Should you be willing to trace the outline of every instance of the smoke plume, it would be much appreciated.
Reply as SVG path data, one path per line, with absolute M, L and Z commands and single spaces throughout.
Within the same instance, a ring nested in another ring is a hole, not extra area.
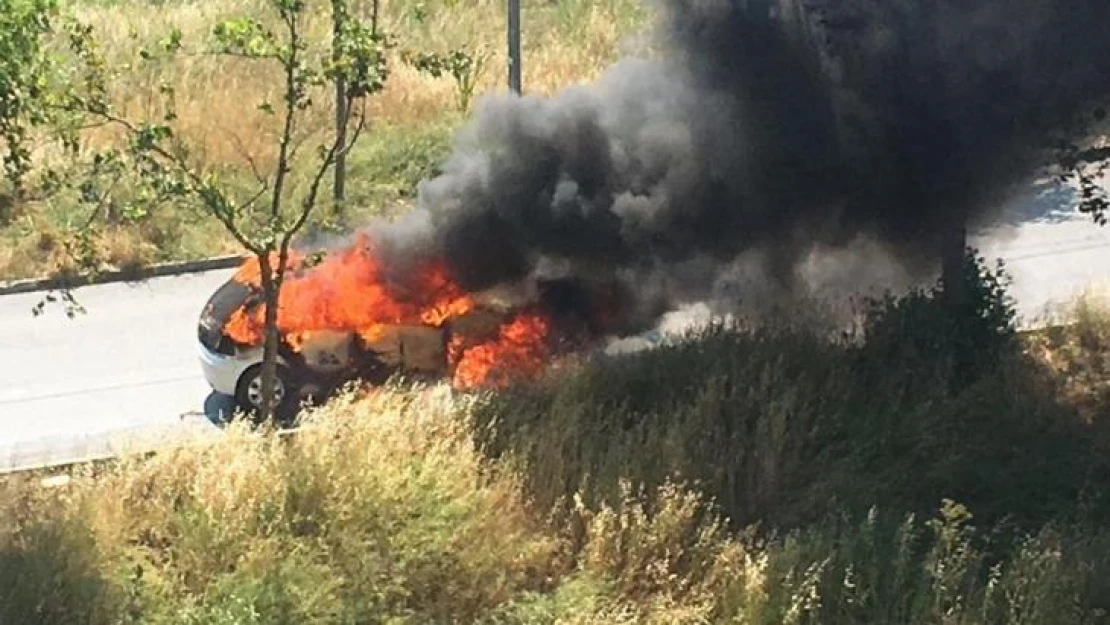
M 746 294 L 759 299 L 790 297 L 813 287 L 807 275 L 844 288 L 867 279 L 904 280 L 933 272 L 954 225 L 988 223 L 1009 193 L 1036 170 L 1051 139 L 1110 90 L 1110 40 L 1101 29 L 1110 22 L 1110 2 L 1098 0 L 660 0 L 656 38 L 658 55 L 620 60 L 593 84 L 573 86 L 552 97 L 496 95 L 483 98 L 438 176 L 421 184 L 417 208 L 395 223 L 373 229 L 382 246 L 401 264 L 406 256 L 430 254 L 443 257 L 463 288 L 476 291 L 548 277 L 620 283 L 630 324 L 649 323 L 685 303 L 708 302 L 720 308 Z M 868 262 L 835 257 L 824 265 L 813 256 L 856 249 L 862 240 Z

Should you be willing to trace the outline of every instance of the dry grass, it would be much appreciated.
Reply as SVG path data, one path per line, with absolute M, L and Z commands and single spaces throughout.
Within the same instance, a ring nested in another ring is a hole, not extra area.
M 236 428 L 218 442 L 198 443 L 148 459 L 125 460 L 96 474 L 79 472 L 65 485 L 46 488 L 31 478 L 7 478 L 0 486 L 0 623 L 90 623 L 198 624 L 245 623 L 792 623 L 1094 623 L 1100 617 L 1109 541 L 1104 533 L 1076 528 L 1046 528 L 992 553 L 964 507 L 949 503 L 927 524 L 872 513 L 856 523 L 832 520 L 820 527 L 775 538 L 733 534 L 701 496 L 670 481 L 647 493 L 625 485 L 613 505 L 587 506 L 580 497 L 546 521 L 530 504 L 521 479 L 507 466 L 481 457 L 470 440 L 470 401 L 436 388 L 342 397 L 311 416 L 296 440 Z
M 1059 381 L 1064 400 L 1077 408 L 1087 421 L 1101 426 L 1107 430 L 1106 442 L 1110 450 L 1110 420 L 1106 417 L 1110 408 L 1110 300 L 1105 289 L 1093 289 L 1083 294 L 1064 311 L 1064 316 L 1055 325 L 1029 334 L 1027 338 L 1030 352 L 1051 371 L 1055 379 Z
M 157 101 L 156 80 L 164 80 L 178 92 L 178 129 L 188 143 L 202 146 L 206 163 L 243 166 L 242 153 L 265 154 L 273 151 L 273 121 L 255 108 L 260 101 L 278 102 L 281 78 L 275 66 L 264 72 L 255 62 L 196 56 L 147 71 L 128 72 L 118 86 L 115 100 L 129 114 L 152 112 L 151 101 Z M 395 38 L 396 48 L 390 58 L 391 75 L 384 90 L 370 101 L 370 117 L 377 122 L 389 124 L 417 124 L 438 118 L 455 105 L 452 78 L 433 78 L 404 63 L 399 54 L 403 49 L 443 52 L 457 48 L 488 55 L 477 93 L 505 89 L 504 2 L 489 0 L 425 2 L 386 0 L 381 3 L 381 29 Z M 536 3 L 526 7 L 526 85 L 529 92 L 552 93 L 571 84 L 590 80 L 616 59 L 623 39 L 642 23 L 642 10 L 634 0 L 613 0 L 603 3 L 572 0 L 558 3 Z M 187 48 L 202 49 L 212 25 L 222 19 L 243 14 L 264 17 L 273 14 L 262 0 L 202 1 L 167 6 L 125 0 L 113 5 L 81 5 L 79 13 L 104 39 L 106 56 L 115 67 L 134 61 L 136 44 L 150 45 L 175 27 L 181 30 Z M 314 44 L 313 54 L 326 54 L 330 35 L 325 3 L 306 23 L 306 35 Z M 334 113 L 322 105 L 309 126 L 324 129 Z M 327 102 L 327 89 L 318 95 Z
M 245 13 L 271 22 L 272 11 L 263 0 L 163 2 L 75 0 L 72 6 L 80 18 L 93 26 L 108 64 L 118 74 L 112 81 L 112 100 L 127 117 L 157 117 L 164 102 L 157 89 L 161 81 L 174 88 L 177 115 L 175 130 L 191 147 L 200 164 L 248 179 L 248 156 L 264 171 L 274 167 L 276 122 L 257 108 L 262 101 L 280 102 L 281 78 L 276 68 L 240 60 L 194 55 L 170 61 L 138 62 L 137 49 L 155 44 L 173 28 L 180 29 L 186 49 L 202 50 L 212 26 L 220 20 Z M 406 64 L 400 57 L 403 50 L 447 52 L 458 47 L 486 57 L 474 96 L 505 89 L 504 3 L 492 0 L 382 0 L 381 28 L 395 39 L 386 89 L 369 101 L 370 131 L 350 159 L 368 166 L 352 171 L 348 192 L 353 204 L 350 217 L 355 220 L 385 211 L 395 211 L 408 200 L 418 179 L 397 174 L 398 163 L 375 159 L 384 154 L 410 160 L 418 171 L 427 171 L 446 151 L 452 130 L 466 115 L 457 110 L 455 84 L 450 77 L 434 78 Z M 634 0 L 536 2 L 524 2 L 524 88 L 534 93 L 552 93 L 570 84 L 590 80 L 621 55 L 623 45 L 647 23 L 647 9 Z M 113 224 L 114 232 L 97 238 L 96 247 L 105 266 L 210 255 L 234 247 L 219 225 L 176 206 L 139 220 Z M 86 222 L 88 210 L 71 200 L 16 208 L 15 217 L 0 225 L 0 280 L 65 269 L 67 260 L 56 255 L 36 252 L 25 240 L 29 233 L 46 231 L 66 237 L 75 225 Z M 325 2 L 315 2 L 316 10 L 305 25 L 315 54 L 326 54 L 330 35 Z M 302 129 L 309 135 L 327 130 L 333 118 L 329 89 L 322 89 Z M 96 131 L 88 136 L 89 145 L 108 145 L 119 137 Z M 353 5 L 368 17 L 369 1 Z M 120 258 L 119 251 L 130 248 L 135 254 Z M 431 131 L 435 145 L 427 143 Z

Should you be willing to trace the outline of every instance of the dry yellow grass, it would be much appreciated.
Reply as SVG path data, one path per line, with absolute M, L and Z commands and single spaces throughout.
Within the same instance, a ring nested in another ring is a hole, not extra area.
M 519 477 L 508 465 L 483 457 L 474 447 L 467 400 L 440 387 L 409 392 L 383 391 L 359 398 L 348 394 L 313 414 L 295 440 L 233 427 L 226 437 L 85 473 L 47 487 L 26 476 L 0 479 L 0 623 L 181 625 L 386 622 L 391 623 L 619 624 L 724 623 L 905 623 L 1090 622 L 1099 596 L 1092 585 L 1105 571 L 1106 535 L 1094 532 L 1078 537 L 1052 530 L 1032 537 L 998 564 L 979 551 L 966 509 L 947 502 L 935 524 L 892 523 L 873 514 L 858 524 L 837 523 L 777 539 L 740 538 L 709 514 L 702 497 L 669 481 L 643 495 L 624 484 L 623 495 L 611 506 L 590 507 L 579 498 L 546 521 L 531 505 Z
M 1027 338 L 1030 351 L 1051 373 L 1060 386 L 1063 400 L 1075 407 L 1088 422 L 1096 424 L 1104 433 L 1104 444 L 1110 449 L 1110 419 L 1106 419 L 1110 406 L 1110 289 L 1102 287 L 1087 290 L 1065 309 L 1060 324 L 1030 333 Z
M 745 569 L 745 552 L 714 523 L 701 522 L 701 498 L 672 486 L 662 491 L 657 517 L 631 494 L 621 508 L 591 511 L 579 506 L 572 513 L 573 541 L 532 511 L 515 474 L 492 465 L 476 451 L 466 425 L 467 402 L 441 387 L 408 393 L 376 392 L 366 397 L 344 396 L 312 415 L 294 441 L 235 427 L 219 441 L 201 441 L 145 459 L 126 460 L 96 476 L 80 474 L 53 490 L 16 477 L 0 483 L 0 578 L 17 574 L 22 554 L 64 564 L 59 571 L 22 570 L 27 585 L 0 589 L 0 617 L 26 618 L 36 592 L 53 593 L 38 622 L 62 622 L 80 613 L 85 622 L 111 622 L 128 608 L 149 623 L 210 622 L 236 602 L 247 602 L 269 623 L 281 609 L 286 622 L 388 622 L 390 616 L 409 622 L 475 622 L 498 613 L 508 616 L 567 584 L 564 592 L 579 593 L 552 623 L 681 622 L 709 615 L 719 603 L 716 593 Z M 49 592 L 35 586 L 35 573 L 56 577 Z M 280 607 L 258 586 L 286 594 Z M 100 588 L 97 596 L 81 597 L 81 584 Z M 500 622 L 532 622 L 512 617 Z
M 245 14 L 273 24 L 275 15 L 265 0 L 194 0 L 190 2 L 151 3 L 137 0 L 97 1 L 74 0 L 72 6 L 78 17 L 92 26 L 112 73 L 111 98 L 122 115 L 133 119 L 158 118 L 166 101 L 158 92 L 160 82 L 173 88 L 177 118 L 173 125 L 200 165 L 248 177 L 250 161 L 268 173 L 275 166 L 277 121 L 258 109 L 260 102 L 280 102 L 281 77 L 276 65 L 197 54 L 150 62 L 139 61 L 138 49 L 153 46 L 175 28 L 179 30 L 186 50 L 203 50 L 214 23 Z M 491 0 L 381 0 L 379 28 L 393 39 L 386 88 L 368 101 L 370 127 L 351 160 L 358 161 L 360 149 L 379 153 L 383 141 L 398 141 L 463 121 L 457 109 L 456 84 L 450 76 L 435 78 L 405 63 L 401 56 L 405 50 L 443 52 L 461 48 L 484 59 L 473 97 L 506 89 L 505 19 L 503 2 Z M 626 42 L 646 24 L 648 12 L 637 0 L 535 2 L 524 2 L 524 86 L 530 93 L 551 94 L 571 84 L 590 81 L 621 55 Z M 103 264 L 115 266 L 213 254 L 236 249 L 229 238 L 213 220 L 189 218 L 174 208 L 136 223 L 117 224 L 110 235 L 100 235 L 94 243 Z M 22 207 L 18 219 L 0 226 L 0 280 L 63 270 L 73 262 L 62 254 L 44 253 L 26 240 L 35 232 L 49 232 L 61 238 L 77 223 L 84 223 L 88 209 L 73 202 Z M 349 194 L 373 205 L 358 207 L 363 214 L 398 209 L 398 190 L 411 191 L 412 179 L 377 180 L 372 175 L 349 179 Z M 315 55 L 327 54 L 331 35 L 326 1 L 316 0 L 305 27 Z M 330 88 L 321 88 L 301 129 L 310 135 L 327 130 L 333 121 Z M 94 129 L 87 137 L 88 144 L 103 147 L 119 140 L 119 134 Z M 351 4 L 365 19 L 370 15 L 369 0 Z M 387 173 L 406 168 L 406 163 L 382 164 Z M 378 186 L 394 190 L 394 196 L 381 197 Z M 394 129 L 383 139 L 380 129 Z M 405 149 L 399 158 L 414 158 Z
M 115 87 L 115 100 L 126 115 L 152 115 L 158 113 L 157 81 L 164 81 L 176 90 L 179 119 L 174 125 L 185 140 L 199 147 L 203 158 L 209 164 L 244 165 L 243 153 L 265 157 L 273 150 L 274 120 L 256 109 L 259 102 L 280 100 L 281 77 L 276 67 L 255 62 L 207 56 L 189 56 L 156 68 L 127 71 Z M 444 51 L 459 48 L 487 57 L 475 94 L 505 89 L 504 3 L 487 0 L 459 2 L 384 1 L 380 5 L 381 30 L 394 38 L 396 46 L 390 58 L 390 76 L 383 91 L 368 102 L 371 120 L 409 125 L 434 119 L 455 107 L 454 85 L 450 77 L 434 78 L 402 62 L 401 50 Z M 594 3 L 574 0 L 565 9 L 545 2 L 524 9 L 529 20 L 525 33 L 525 84 L 530 92 L 549 94 L 575 83 L 591 80 L 616 59 L 623 41 L 642 17 L 633 1 Z M 181 31 L 187 48 L 201 49 L 214 23 L 238 15 L 253 15 L 272 23 L 272 11 L 262 0 L 202 0 L 181 4 L 148 4 L 126 1 L 115 4 L 80 5 L 78 15 L 94 27 L 113 66 L 136 62 L 135 49 L 158 40 L 175 27 Z M 326 54 L 330 34 L 326 3 L 316 3 L 319 8 L 306 22 L 306 34 L 314 44 L 314 54 Z M 321 105 L 309 125 L 323 130 L 334 114 Z M 422 5 L 427 16 L 416 22 L 414 10 Z M 329 90 L 319 92 L 320 102 L 328 102 Z M 363 5 L 361 13 L 368 17 L 369 9 Z

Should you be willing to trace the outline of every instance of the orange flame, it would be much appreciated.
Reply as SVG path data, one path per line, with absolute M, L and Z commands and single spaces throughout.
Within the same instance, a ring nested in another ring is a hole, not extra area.
M 453 379 L 454 387 L 462 389 L 471 389 L 484 386 L 505 387 L 515 379 L 531 377 L 537 374 L 544 364 L 546 355 L 545 343 L 549 328 L 547 321 L 541 316 L 534 314 L 524 314 L 501 327 L 499 340 L 462 350 L 460 342 L 451 346 L 458 358 Z
M 473 299 L 450 279 L 445 264 L 431 262 L 418 267 L 401 285 L 391 281 L 367 238 L 361 238 L 355 245 L 327 257 L 316 266 L 305 268 L 303 255 L 291 253 L 278 304 L 278 328 L 286 343 L 298 352 L 315 331 L 353 332 L 368 345 L 381 338 L 388 325 L 426 325 L 438 328 L 476 309 Z M 502 325 L 496 340 L 475 345 L 467 343 L 464 337 L 456 336 L 450 341 L 445 366 L 453 370 L 452 381 L 456 388 L 471 389 L 483 386 L 503 387 L 513 379 L 538 374 L 546 359 L 547 320 L 537 313 L 523 313 Z M 265 304 L 235 310 L 223 331 L 238 343 L 257 346 L 264 341 Z M 250 258 L 236 274 L 234 280 L 260 288 L 261 270 L 257 258 Z M 271 256 L 271 266 L 277 266 L 278 256 Z
M 257 287 L 261 285 L 261 278 L 262 274 L 261 265 L 257 256 L 251 256 L 241 265 L 239 269 L 233 277 L 234 280 L 243 284 Z M 295 251 L 289 250 L 286 267 L 290 269 L 295 269 L 303 260 L 303 256 Z M 272 272 L 276 272 L 279 265 L 280 255 L 276 252 L 272 252 L 269 256 L 269 262 Z
M 364 238 L 355 245 L 330 257 L 301 274 L 287 272 L 278 303 L 278 328 L 284 336 L 320 330 L 348 331 L 360 334 L 374 333 L 373 328 L 385 324 L 421 323 L 438 327 L 451 317 L 467 312 L 474 306 L 469 297 L 447 277 L 445 268 L 434 265 L 418 268 L 411 290 L 389 282 L 377 257 Z M 259 305 L 250 311 L 238 310 L 224 328 L 230 338 L 244 344 L 258 345 L 263 337 L 265 306 Z M 252 259 L 236 275 L 237 280 L 257 287 L 261 273 L 257 259 Z M 302 258 L 291 258 L 290 269 Z

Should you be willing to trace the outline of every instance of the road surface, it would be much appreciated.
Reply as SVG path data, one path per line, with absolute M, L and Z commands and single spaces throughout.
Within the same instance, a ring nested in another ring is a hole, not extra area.
M 196 325 L 199 312 L 211 292 L 231 275 L 231 269 L 179 277 L 160 278 L 137 284 L 108 284 L 78 289 L 77 296 L 88 312 L 71 320 L 55 308 L 36 318 L 30 311 L 43 294 L 0 295 L 0 321 L 5 338 L 0 344 L 0 460 L 0 471 L 113 453 L 118 447 L 119 434 L 178 435 L 184 432 L 215 432 L 228 407 L 228 398 L 213 397 L 202 378 L 196 356 Z M 1004 257 L 1015 280 L 1012 290 L 1024 318 L 1042 317 L 1046 306 L 1067 302 L 1086 286 L 1106 278 L 1110 271 L 1110 229 L 1098 228 L 1079 216 L 1065 220 L 1028 223 L 993 231 L 985 238 L 974 241 L 988 258 Z
M 1042 325 L 1066 314 L 1066 308 L 1085 291 L 1105 299 L 1110 290 L 1110 227 L 1098 227 L 1087 218 L 1077 217 L 1063 221 L 1045 221 L 1026 223 L 1019 226 L 995 229 L 980 239 L 972 241 L 991 266 L 998 257 L 1005 262 L 1005 270 L 1014 280 L 1009 292 L 1014 297 L 1022 321 L 1029 325 Z
M 101 455 L 115 450 L 132 435 L 176 434 L 213 429 L 227 403 L 210 399 L 209 389 L 200 374 L 196 356 L 196 326 L 199 313 L 208 296 L 235 270 L 223 270 L 178 277 L 158 278 L 146 282 L 109 284 L 80 288 L 75 294 L 87 312 L 70 319 L 59 306 L 50 306 L 37 318 L 31 310 L 43 297 L 42 292 L 0 296 L 0 320 L 6 338 L 0 342 L 0 452 L 0 470 Z

